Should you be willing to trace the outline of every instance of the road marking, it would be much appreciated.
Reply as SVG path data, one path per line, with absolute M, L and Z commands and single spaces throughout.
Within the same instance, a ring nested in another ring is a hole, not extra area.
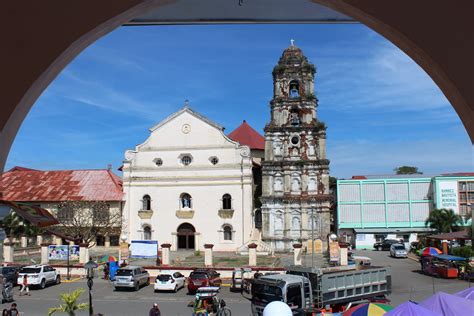
M 76 282 L 82 279 L 83 278 L 79 277 L 77 278 L 72 279 L 68 280 L 62 280 L 63 283 L 69 283 Z

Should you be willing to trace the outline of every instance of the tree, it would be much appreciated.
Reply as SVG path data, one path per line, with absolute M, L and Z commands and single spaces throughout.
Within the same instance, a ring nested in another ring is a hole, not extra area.
M 108 203 L 104 201 L 65 201 L 58 205 L 57 217 L 60 224 L 56 227 L 63 232 L 63 233 L 79 242 L 91 244 L 95 241 L 97 235 L 105 236 L 109 236 L 113 234 L 120 234 L 123 221 L 121 211 L 111 211 Z
M 85 310 L 90 306 L 85 303 L 78 303 L 77 301 L 79 297 L 84 291 L 81 287 L 70 293 L 64 293 L 60 294 L 60 299 L 65 303 L 56 307 L 48 308 L 48 316 L 49 316 L 56 312 L 62 312 L 66 313 L 70 316 L 75 316 L 76 311 Z
M 1 227 L 5 230 L 5 234 L 9 237 L 18 237 L 24 234 L 29 237 L 33 237 L 41 233 L 43 230 L 33 225 L 28 221 L 19 216 L 15 211 L 11 211 L 9 215 L 8 215 L 2 220 Z
M 400 166 L 402 167 L 395 168 L 394 171 L 397 175 L 410 174 L 424 174 L 418 170 L 418 167 L 408 166 Z
M 435 229 L 437 233 L 448 233 L 453 231 L 455 227 L 462 225 L 462 220 L 461 216 L 457 215 L 452 209 L 434 209 L 429 215 L 425 222 L 425 226 L 429 226 L 430 228 Z

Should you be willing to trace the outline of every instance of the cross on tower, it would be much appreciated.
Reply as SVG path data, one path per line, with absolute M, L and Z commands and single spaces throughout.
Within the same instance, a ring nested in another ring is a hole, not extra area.
M 294 46 L 294 41 L 295 43 L 294 39 L 290 39 L 291 46 Z

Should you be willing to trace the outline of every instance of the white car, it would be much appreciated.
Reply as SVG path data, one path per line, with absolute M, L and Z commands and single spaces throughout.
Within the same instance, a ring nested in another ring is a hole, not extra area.
M 406 258 L 407 256 L 407 252 L 405 247 L 403 244 L 397 243 L 399 244 L 392 244 L 390 248 L 390 256 L 397 258 L 399 257 L 402 258 Z
M 33 265 L 29 266 L 24 266 L 19 272 L 17 282 L 19 285 L 23 284 L 23 278 L 27 278 L 28 285 L 33 286 L 37 286 L 42 289 L 46 288 L 46 284 L 59 284 L 61 281 L 60 275 L 55 269 L 48 265 Z
M 177 292 L 180 288 L 184 288 L 186 279 L 184 275 L 183 276 L 180 272 L 172 271 L 165 271 L 167 272 L 163 272 L 157 276 L 154 286 L 154 290 L 157 291 L 161 290 L 165 290 Z

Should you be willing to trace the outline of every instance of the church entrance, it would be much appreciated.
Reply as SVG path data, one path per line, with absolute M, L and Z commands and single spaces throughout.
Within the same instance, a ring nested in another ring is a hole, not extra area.
M 188 223 L 183 223 L 177 228 L 178 249 L 194 249 L 195 247 L 195 230 L 194 226 Z

